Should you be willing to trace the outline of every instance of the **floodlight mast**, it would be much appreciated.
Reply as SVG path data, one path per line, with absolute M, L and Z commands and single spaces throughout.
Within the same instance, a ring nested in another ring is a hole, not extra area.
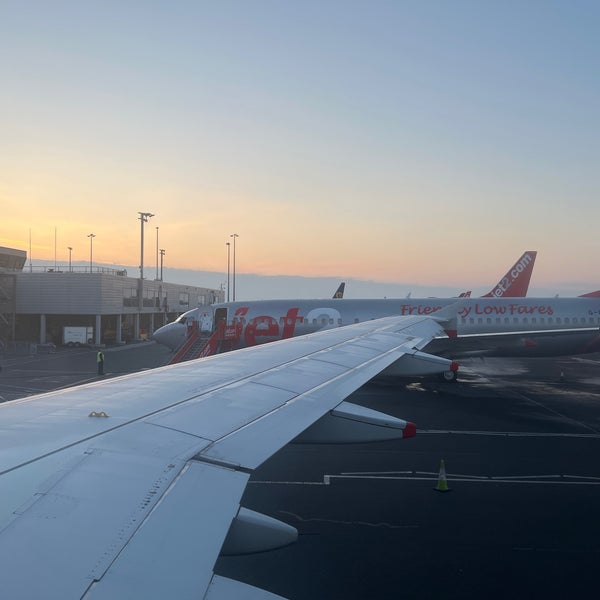
M 146 212 L 138 212 L 141 225 L 141 248 L 140 271 L 140 280 L 144 278 L 143 272 L 144 256 L 144 223 L 148 222 L 149 218 L 156 216 L 152 213 Z

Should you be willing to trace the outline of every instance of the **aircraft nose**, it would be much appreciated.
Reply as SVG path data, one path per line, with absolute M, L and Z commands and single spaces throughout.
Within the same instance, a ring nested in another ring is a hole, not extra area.
M 151 337 L 152 340 L 158 343 L 168 345 L 167 341 L 170 336 L 169 335 L 170 328 L 168 324 L 161 327 L 154 332 Z
M 185 339 L 187 330 L 185 325 L 177 322 L 173 322 L 165 325 L 156 330 L 151 337 L 152 340 L 167 346 L 173 350 L 177 349 L 182 344 Z

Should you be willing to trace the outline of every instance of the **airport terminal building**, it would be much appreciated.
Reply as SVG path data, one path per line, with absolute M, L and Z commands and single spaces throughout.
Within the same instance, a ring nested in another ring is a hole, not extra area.
M 64 327 L 93 327 L 92 340 L 95 345 L 127 342 L 148 338 L 154 331 L 183 312 L 201 305 L 224 301 L 222 290 L 168 283 L 163 281 L 128 277 L 127 271 L 100 267 L 25 267 L 27 255 L 24 251 L 0 247 L 0 341 L 6 346 L 11 342 L 53 343 L 58 346 L 63 343 Z

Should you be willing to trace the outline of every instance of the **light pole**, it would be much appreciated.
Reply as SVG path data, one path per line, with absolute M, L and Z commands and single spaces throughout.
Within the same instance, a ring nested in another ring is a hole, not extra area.
M 144 250 L 144 223 L 148 221 L 148 219 L 154 216 L 154 214 L 147 212 L 138 212 L 141 225 L 141 248 L 140 271 L 140 279 L 144 280 L 143 279 L 143 272 Z
M 233 300 L 235 303 L 236 297 L 236 238 L 239 237 L 238 234 L 234 233 L 229 236 L 233 238 Z
M 226 242 L 227 250 L 227 302 L 229 302 L 230 298 L 230 246 L 230 242 Z
M 72 272 L 72 263 L 71 259 L 72 255 L 72 247 L 68 247 L 69 253 L 69 272 Z
M 96 237 L 94 233 L 91 233 L 86 236 L 90 238 L 90 273 L 92 273 L 92 261 L 93 253 L 92 255 L 93 243 L 93 238 Z
M 163 281 L 163 260 L 165 253 L 165 249 L 160 249 L 160 281 Z
M 158 280 L 159 276 L 158 265 L 159 261 L 158 256 L 159 258 L 159 238 L 158 240 L 159 232 L 159 228 L 160 227 L 156 226 L 156 280 Z

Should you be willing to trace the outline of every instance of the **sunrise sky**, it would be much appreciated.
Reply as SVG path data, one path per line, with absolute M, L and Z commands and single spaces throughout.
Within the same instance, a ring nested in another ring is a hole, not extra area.
M 226 242 L 237 232 L 237 272 L 246 274 L 324 276 L 464 287 L 492 284 L 525 249 L 539 252 L 534 278 L 538 287 L 600 289 L 600 174 L 600 3 L 592 1 L 310 1 L 60 1 L 0 0 L 0 245 L 30 251 L 33 259 L 54 260 L 55 232 L 58 261 L 65 263 L 72 245 L 74 261 L 89 259 L 89 233 L 94 232 L 93 261 L 119 265 L 139 265 L 141 211 L 156 213 L 146 226 L 146 264 L 154 265 L 157 226 L 168 267 L 224 272 L 227 264 Z

